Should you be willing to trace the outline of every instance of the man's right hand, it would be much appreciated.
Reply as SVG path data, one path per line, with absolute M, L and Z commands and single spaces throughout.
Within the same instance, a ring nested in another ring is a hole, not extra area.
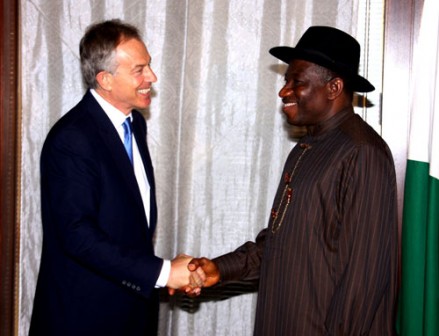
M 216 284 L 220 281 L 220 275 L 219 270 L 215 262 L 209 259 L 203 257 L 201 258 L 194 258 L 189 262 L 188 267 L 189 271 L 194 272 L 198 272 L 201 277 L 205 278 L 203 285 L 203 287 L 210 287 Z
M 188 269 L 191 273 L 191 277 L 201 278 L 204 279 L 204 284 L 200 287 L 186 286 L 179 288 L 179 291 L 183 292 L 187 295 L 191 297 L 195 297 L 201 294 L 201 287 L 207 287 L 212 286 L 219 282 L 220 278 L 219 270 L 216 264 L 211 260 L 203 257 L 201 258 L 193 258 L 187 266 Z M 169 288 L 168 289 L 169 294 L 172 295 L 175 293 L 175 289 Z

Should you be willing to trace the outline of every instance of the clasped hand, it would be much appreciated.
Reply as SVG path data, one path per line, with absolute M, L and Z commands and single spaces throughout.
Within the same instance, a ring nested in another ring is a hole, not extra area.
M 186 293 L 186 295 L 193 297 L 200 295 L 202 287 L 209 287 L 214 285 L 219 282 L 220 278 L 219 270 L 216 264 L 212 260 L 205 258 L 193 258 L 184 254 L 180 254 L 171 261 L 171 274 L 167 285 L 169 294 L 173 295 L 176 290 Z

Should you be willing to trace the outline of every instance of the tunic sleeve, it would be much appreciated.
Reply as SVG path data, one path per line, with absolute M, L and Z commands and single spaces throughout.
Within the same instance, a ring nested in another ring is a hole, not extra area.
M 236 280 L 247 281 L 259 279 L 261 260 L 264 247 L 266 233 L 266 229 L 263 229 L 258 235 L 255 242 L 247 242 L 238 248 L 233 252 L 223 255 L 214 259 L 220 271 L 221 279 L 223 282 Z
M 393 162 L 389 151 L 384 151 L 370 145 L 362 145 L 351 157 L 344 170 L 339 187 L 338 203 L 340 216 L 339 275 L 331 302 L 326 317 L 326 327 L 330 335 L 362 335 L 371 334 L 371 326 L 375 319 L 380 319 L 380 307 L 389 309 L 388 302 L 384 302 L 383 298 L 394 286 L 396 274 L 397 244 L 397 214 L 396 183 Z M 381 314 L 388 316 L 388 312 Z

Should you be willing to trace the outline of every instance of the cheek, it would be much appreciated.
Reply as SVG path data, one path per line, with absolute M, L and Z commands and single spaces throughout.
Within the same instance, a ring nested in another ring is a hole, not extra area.
M 133 77 L 132 80 L 132 85 L 137 88 L 137 87 L 141 86 L 141 85 L 144 81 L 144 77 L 142 76 L 136 76 L 138 77 Z
M 142 80 L 137 77 L 127 77 L 117 83 L 120 90 L 128 94 L 130 90 L 131 91 L 136 90 L 140 85 L 142 82 Z

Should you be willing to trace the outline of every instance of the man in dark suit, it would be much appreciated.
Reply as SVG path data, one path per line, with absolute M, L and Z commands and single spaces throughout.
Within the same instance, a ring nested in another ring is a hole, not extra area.
M 153 169 L 146 142 L 146 121 L 136 109 L 146 109 L 151 103 L 151 86 L 157 79 L 150 66 L 151 58 L 136 28 L 116 20 L 96 24 L 89 27 L 80 44 L 81 69 L 85 82 L 89 89 L 81 101 L 55 124 L 46 139 L 41 156 L 41 184 L 43 239 L 41 263 L 29 335 L 84 336 L 106 336 L 153 335 L 157 333 L 159 301 L 157 287 L 177 288 L 189 284 L 190 272 L 186 269 L 191 257 L 180 255 L 170 262 L 154 255 L 153 239 L 157 215 Z

